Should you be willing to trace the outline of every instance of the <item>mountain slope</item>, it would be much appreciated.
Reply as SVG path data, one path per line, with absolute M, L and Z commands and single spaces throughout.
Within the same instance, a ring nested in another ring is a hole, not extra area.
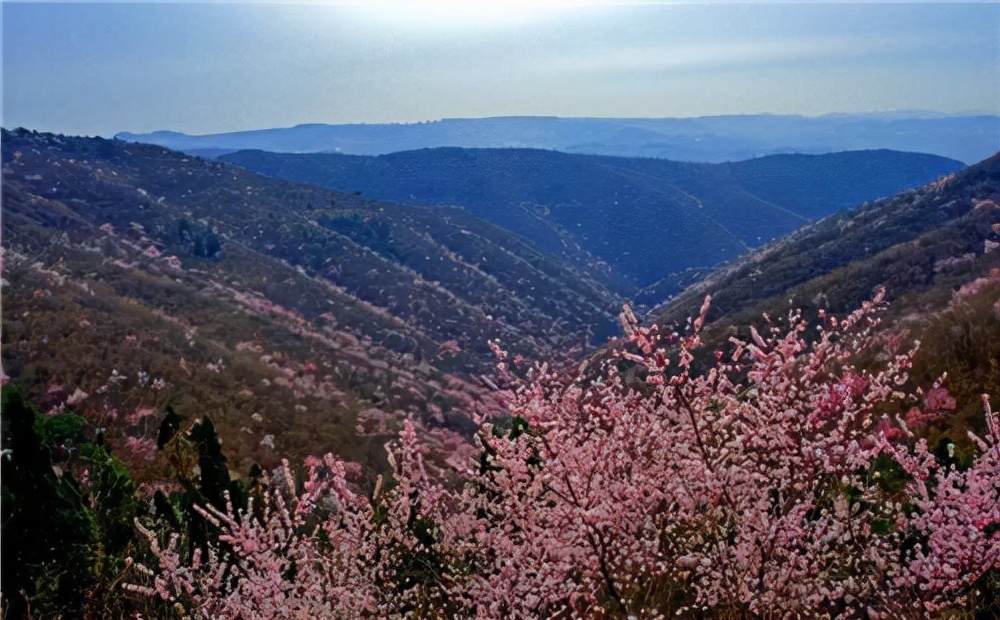
M 130 433 L 141 429 L 123 422 L 127 409 L 171 406 L 190 418 L 210 413 L 240 459 L 266 459 L 272 442 L 287 454 L 333 449 L 359 461 L 381 459 L 381 444 L 407 415 L 439 433 L 441 441 L 470 428 L 469 412 L 491 410 L 490 386 L 479 377 L 495 364 L 486 341 L 493 339 L 526 356 L 542 358 L 614 332 L 620 300 L 591 277 L 536 251 L 527 242 L 460 209 L 401 207 L 263 177 L 217 162 L 210 162 L 152 146 L 20 131 L 3 133 L 3 360 L 5 372 L 37 401 L 55 406 L 69 402 L 95 420 Z
M 988 262 L 993 254 L 984 252 L 998 237 L 991 227 L 1000 215 L 995 204 L 1000 198 L 1000 154 L 931 184 L 859 206 L 812 223 L 720 269 L 661 306 L 653 315 L 668 312 L 677 316 L 696 310 L 705 294 L 713 294 L 713 316 L 731 315 L 798 291 L 812 290 L 822 277 L 839 276 L 831 280 L 844 288 L 842 292 L 823 291 L 827 302 L 839 312 L 859 305 L 879 283 L 887 285 L 890 298 L 930 285 L 943 273 L 953 273 L 948 261 L 953 259 L 970 270 L 975 261 L 960 259 L 970 253 Z
M 837 315 L 854 310 L 883 287 L 890 305 L 882 321 L 888 349 L 917 339 L 922 343 L 910 373 L 913 386 L 930 386 L 947 373 L 945 386 L 956 399 L 956 413 L 937 424 L 930 435 L 931 445 L 940 440 L 966 442 L 966 430 L 983 431 L 981 394 L 1000 395 L 1000 154 L 936 182 L 842 212 L 807 226 L 712 273 L 647 315 L 647 321 L 668 325 L 696 314 L 706 295 L 713 295 L 705 336 L 722 349 L 733 334 L 749 338 L 743 325 L 760 324 L 763 313 L 779 322 L 794 307 L 815 325 L 821 312 Z M 872 356 L 884 355 L 885 351 L 871 351 Z
M 252 149 L 282 152 L 335 152 L 365 155 L 377 155 L 406 150 L 441 147 L 492 148 L 541 148 L 567 152 L 635 157 L 655 157 L 686 161 L 715 162 L 742 160 L 774 153 L 815 153 L 882 148 L 931 153 L 968 162 L 978 161 L 1000 148 L 1000 116 L 952 116 L 916 113 L 848 114 L 813 117 L 770 115 L 747 115 L 689 118 L 640 119 L 531 117 L 506 117 L 467 119 L 449 119 L 419 123 L 332 125 L 316 124 L 199 136 L 163 131 L 145 134 L 121 133 L 115 137 L 129 141 L 146 142 L 201 155 L 214 156 L 222 152 Z
M 928 155 L 882 151 L 870 151 L 813 156 L 779 156 L 723 165 L 694 164 L 660 160 L 578 155 L 527 149 L 460 149 L 444 148 L 397 153 L 376 157 L 323 154 L 279 154 L 256 151 L 228 154 L 222 159 L 273 177 L 285 178 L 389 200 L 419 204 L 458 204 L 474 214 L 531 239 L 541 250 L 581 264 L 580 252 L 611 267 L 607 284 L 627 293 L 685 269 L 710 267 L 838 209 L 927 182 L 961 167 L 959 162 Z

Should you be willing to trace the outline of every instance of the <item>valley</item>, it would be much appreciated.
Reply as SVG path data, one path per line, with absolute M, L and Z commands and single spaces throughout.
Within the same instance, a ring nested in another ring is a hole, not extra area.
M 665 278 L 688 269 L 706 270 L 834 211 L 928 182 L 961 168 L 960 162 L 934 156 L 886 151 L 864 151 L 812 156 L 785 155 L 717 165 L 687 163 L 653 159 L 620 158 L 520 149 L 427 149 L 374 157 L 325 154 L 233 153 L 221 159 L 268 176 L 303 182 L 399 203 L 430 205 L 460 205 L 472 214 L 524 236 L 540 250 L 586 268 L 597 265 L 606 270 L 605 285 L 631 298 L 640 289 L 660 282 L 654 304 L 681 290 L 662 286 Z

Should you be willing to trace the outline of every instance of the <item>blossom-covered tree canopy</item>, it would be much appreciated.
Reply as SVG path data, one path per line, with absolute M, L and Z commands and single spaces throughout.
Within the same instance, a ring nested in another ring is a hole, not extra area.
M 506 617 L 918 618 L 982 607 L 986 581 L 995 580 L 1000 555 L 1000 420 L 983 396 L 988 435 L 970 437 L 977 449 L 970 463 L 936 456 L 917 435 L 919 425 L 955 407 L 943 386 L 905 391 L 913 351 L 898 351 L 875 330 L 880 298 L 841 320 L 823 315 L 816 334 L 795 313 L 719 353 L 708 369 L 693 370 L 708 302 L 681 334 L 640 326 L 628 310 L 622 315 L 628 341 L 598 378 L 539 364 L 514 375 L 500 347 L 498 384 L 506 387 L 509 418 L 484 420 L 477 436 L 479 460 L 468 463 L 457 484 L 446 484 L 427 474 L 417 433 L 409 422 L 391 452 L 396 485 L 369 498 L 357 495 L 346 482 L 344 463 L 332 456 L 311 460 L 305 485 L 275 480 L 247 511 L 204 508 L 204 515 L 222 528 L 221 544 L 187 558 L 176 536 L 163 546 L 153 532 L 146 532 L 159 565 L 128 588 L 164 598 L 203 618 L 436 616 L 497 618 Z M 860 368 L 855 360 L 875 351 L 878 368 Z

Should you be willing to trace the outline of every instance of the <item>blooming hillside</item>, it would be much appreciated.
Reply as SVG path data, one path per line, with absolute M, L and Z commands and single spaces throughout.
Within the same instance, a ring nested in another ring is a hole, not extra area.
M 522 239 L 454 208 L 412 209 L 265 178 L 226 165 L 152 147 L 104 140 L 7 131 L 3 133 L 4 370 L 10 379 L 46 411 L 70 406 L 97 425 L 112 429 L 108 439 L 147 448 L 155 428 L 125 423 L 136 408 L 173 409 L 190 420 L 211 412 L 242 475 L 254 460 L 273 465 L 279 462 L 271 443 L 283 454 L 298 455 L 330 449 L 377 469 L 385 467 L 381 446 L 408 416 L 439 433 L 443 451 L 475 428 L 468 414 L 473 406 L 490 408 L 491 391 L 482 375 L 492 367 L 488 339 L 508 341 L 523 354 L 536 359 L 613 333 L 619 299 L 590 277 L 536 251 Z

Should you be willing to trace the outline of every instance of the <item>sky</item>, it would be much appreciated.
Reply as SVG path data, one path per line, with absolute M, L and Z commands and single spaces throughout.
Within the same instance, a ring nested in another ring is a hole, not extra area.
M 676 117 L 759 113 L 811 115 L 901 110 L 1000 114 L 1000 1 L 969 4 L 784 2 L 779 4 L 581 3 L 469 0 L 433 2 L 310 3 L 52 3 L 2 2 L 2 125 L 80 135 L 113 135 L 120 131 L 173 130 L 200 134 L 314 123 L 416 122 L 443 118 L 530 115 L 618 117 Z

